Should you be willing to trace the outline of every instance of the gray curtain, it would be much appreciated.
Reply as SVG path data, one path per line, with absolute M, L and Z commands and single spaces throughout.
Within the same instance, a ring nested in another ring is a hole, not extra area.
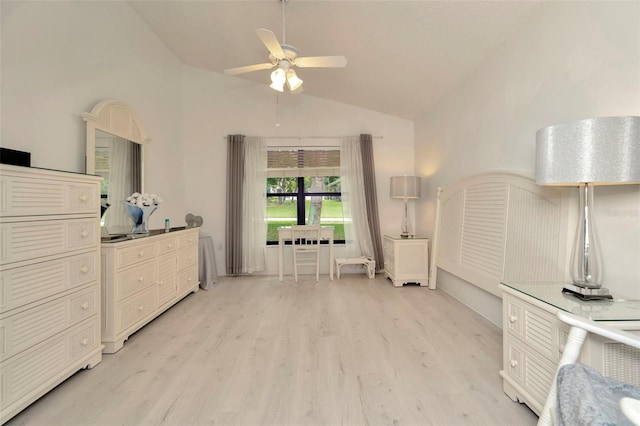
M 245 162 L 244 153 L 244 135 L 227 135 L 227 162 L 226 221 L 225 241 L 226 255 L 225 262 L 227 275 L 238 275 L 242 273 L 242 226 L 243 196 L 243 188 L 244 166 Z
M 372 136 L 369 134 L 360 134 L 360 144 L 365 192 L 366 208 L 369 229 L 371 236 L 376 264 L 376 270 L 381 272 L 384 268 L 384 260 L 378 208 L 376 186 Z

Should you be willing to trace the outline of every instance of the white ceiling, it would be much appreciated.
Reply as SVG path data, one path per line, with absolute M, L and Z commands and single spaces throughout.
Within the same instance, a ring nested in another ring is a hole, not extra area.
M 298 69 L 298 76 L 304 80 L 304 93 L 405 118 L 412 119 L 429 108 L 444 94 L 473 72 L 488 57 L 496 52 L 518 31 L 551 3 L 542 1 L 403 1 L 289 0 L 286 4 L 286 42 L 296 47 L 302 56 L 344 55 L 348 62 L 345 69 Z M 268 62 L 267 50 L 255 34 L 255 28 L 271 29 L 282 43 L 281 0 L 233 1 L 206 0 L 128 1 L 161 39 L 184 63 L 217 72 L 230 68 Z M 245 78 L 269 85 L 269 69 L 228 78 Z

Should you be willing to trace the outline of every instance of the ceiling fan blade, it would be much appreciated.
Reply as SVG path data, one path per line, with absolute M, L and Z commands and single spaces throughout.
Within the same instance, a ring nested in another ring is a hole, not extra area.
M 343 56 L 320 56 L 316 57 L 299 57 L 295 59 L 295 65 L 299 67 L 334 67 L 338 68 L 341 67 L 345 67 L 347 63 L 347 59 Z
M 273 32 L 267 29 L 261 28 L 255 30 L 258 36 L 274 58 L 281 59 L 285 58 L 285 54 L 277 38 Z
M 228 69 L 224 70 L 224 73 L 228 75 L 234 75 L 261 70 L 268 69 L 275 67 L 275 65 L 271 63 L 264 63 L 262 64 L 258 64 L 240 67 Z

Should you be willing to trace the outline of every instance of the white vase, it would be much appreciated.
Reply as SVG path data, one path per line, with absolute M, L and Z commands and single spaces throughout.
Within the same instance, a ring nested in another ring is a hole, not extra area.
M 158 207 L 157 205 L 153 205 L 140 207 L 131 204 L 127 202 L 124 202 L 128 212 L 133 222 L 133 228 L 130 234 L 149 234 L 148 223 L 149 219 L 151 215 Z

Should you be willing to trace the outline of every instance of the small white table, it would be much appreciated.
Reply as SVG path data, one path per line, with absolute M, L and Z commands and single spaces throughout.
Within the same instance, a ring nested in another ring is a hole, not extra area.
M 278 248 L 279 264 L 278 262 L 279 272 L 279 280 L 283 281 L 283 262 L 285 241 L 291 241 L 291 227 L 287 226 L 277 228 L 279 239 Z M 334 226 L 321 226 L 321 238 L 327 240 L 328 240 L 329 252 L 330 279 L 333 280 L 334 262 Z

